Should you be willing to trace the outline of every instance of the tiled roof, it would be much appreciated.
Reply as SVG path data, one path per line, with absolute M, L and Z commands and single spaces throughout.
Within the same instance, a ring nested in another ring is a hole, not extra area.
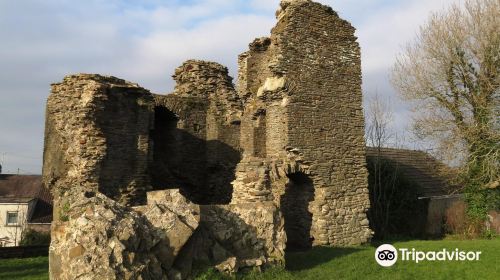
M 404 175 L 406 179 L 417 184 L 419 187 L 419 196 L 423 197 L 440 196 L 452 193 L 452 188 L 446 179 L 442 172 L 450 168 L 445 165 L 427 153 L 420 151 L 403 149 L 385 148 L 380 148 L 380 157 L 385 160 L 389 161 L 392 165 L 397 167 L 400 172 Z M 372 147 L 367 147 L 366 153 L 368 159 L 376 157 L 379 153 L 379 149 Z
M 0 199 L 4 202 L 26 202 L 32 199 L 36 198 L 40 190 L 42 183 L 41 176 L 37 175 L 16 175 L 0 174 Z
M 0 203 L 17 203 L 28 202 L 34 199 L 37 200 L 33 214 L 29 222 L 32 223 L 50 223 L 52 220 L 52 203 L 53 199 L 50 191 L 45 188 L 42 183 L 42 179 L 40 175 L 18 175 L 0 174 Z

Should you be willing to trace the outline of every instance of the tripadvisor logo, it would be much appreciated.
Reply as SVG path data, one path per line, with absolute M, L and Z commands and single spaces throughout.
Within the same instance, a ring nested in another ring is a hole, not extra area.
M 389 267 L 395 264 L 398 258 L 398 253 L 395 247 L 389 244 L 383 244 L 376 249 L 375 254 L 375 259 L 379 265 L 386 267 Z
M 401 248 L 397 249 L 393 246 L 389 244 L 383 244 L 376 249 L 375 254 L 375 259 L 378 264 L 385 267 L 389 267 L 395 264 L 398 259 L 398 256 L 401 261 L 411 261 L 417 263 L 424 261 L 478 261 L 482 252 L 480 251 L 462 251 L 457 248 L 454 250 L 443 249 L 438 251 L 419 251 L 414 248 L 409 249 L 407 248 Z

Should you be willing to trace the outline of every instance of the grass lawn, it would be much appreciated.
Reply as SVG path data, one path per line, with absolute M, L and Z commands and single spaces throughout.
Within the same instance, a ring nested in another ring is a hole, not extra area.
M 299 253 L 291 253 L 286 256 L 286 269 L 271 269 L 261 274 L 252 273 L 231 278 L 222 276 L 212 270 L 198 276 L 198 280 L 205 279 L 263 279 L 267 280 L 282 279 L 314 280 L 321 279 L 375 279 L 379 280 L 392 279 L 500 279 L 500 238 L 490 240 L 444 240 L 392 242 L 396 248 L 414 248 L 421 251 L 437 251 L 445 248 L 449 250 L 476 251 L 482 251 L 479 261 L 423 261 L 418 263 L 398 260 L 393 267 L 382 267 L 377 264 L 374 258 L 375 249 L 379 245 L 353 247 L 349 248 L 337 248 L 317 247 L 310 251 Z
M 39 257 L 35 258 L 15 259 L 0 259 L 0 279 L 10 280 L 13 279 L 24 279 L 29 280 L 48 279 L 48 257 Z
M 225 277 L 211 270 L 199 275 L 197 279 L 256 279 L 298 279 L 302 280 L 311 279 L 422 279 L 500 279 L 500 238 L 490 240 L 457 240 L 407 241 L 391 243 L 397 248 L 405 248 L 423 251 L 438 251 L 445 248 L 451 251 L 457 249 L 464 251 L 481 251 L 480 261 L 423 261 L 418 263 L 407 261 L 401 261 L 401 256 L 394 266 L 387 268 L 379 266 L 374 259 L 375 246 L 361 246 L 346 248 L 337 248 L 317 247 L 308 252 L 294 253 L 287 254 L 287 269 L 270 269 L 263 273 L 251 273 L 234 277 Z M 48 261 L 46 257 L 39 258 L 0 260 L 0 279 L 48 279 Z

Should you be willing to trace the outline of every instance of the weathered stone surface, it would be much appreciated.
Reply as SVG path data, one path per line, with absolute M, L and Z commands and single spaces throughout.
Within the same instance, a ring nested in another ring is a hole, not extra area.
M 163 272 L 160 254 L 156 256 L 152 249 L 162 241 L 162 237 L 155 232 L 146 219 L 133 211 L 129 211 L 114 201 L 98 192 L 93 198 L 86 198 L 83 194 L 75 199 L 68 208 L 71 209 L 71 218 L 67 221 L 54 221 L 52 227 L 52 240 L 50 248 L 50 279 L 162 279 Z
M 195 205 L 187 199 L 180 193 L 178 189 L 172 189 L 168 190 L 165 190 L 148 192 L 147 195 L 148 210 L 155 207 L 161 206 L 170 212 L 177 216 L 182 218 L 182 222 L 186 224 L 185 225 L 195 230 L 198 225 L 200 218 L 200 210 L 199 205 Z M 152 221 L 152 215 L 150 219 L 147 210 L 144 214 L 147 216 L 150 221 Z
M 170 268 L 179 252 L 197 228 L 200 220 L 200 207 L 190 202 L 176 190 L 165 190 L 163 191 L 148 192 L 148 205 L 140 210 L 155 230 L 157 235 L 162 237 L 162 241 L 152 250 L 160 259 L 163 268 Z
M 220 115 L 224 116 L 224 121 L 228 123 L 239 122 L 241 117 L 242 105 L 232 83 L 232 79 L 228 74 L 228 68 L 217 63 L 197 60 L 187 60 L 183 65 L 176 69 L 173 77 L 176 82 L 176 86 L 173 94 L 178 96 L 187 97 L 197 97 L 209 99 L 213 104 L 214 114 Z
M 268 199 L 268 191 L 272 192 L 276 203 L 284 202 L 283 208 L 287 235 L 304 236 L 303 242 L 321 245 L 342 245 L 364 243 L 371 237 L 371 232 L 365 221 L 369 204 L 365 158 L 364 125 L 362 109 L 360 54 L 353 27 L 329 7 L 307 0 L 282 1 L 277 13 L 278 23 L 273 29 L 270 37 L 257 39 L 250 45 L 250 49 L 239 57 L 239 76 L 238 92 L 244 102 L 241 126 L 241 145 L 244 157 L 238 166 L 237 171 L 248 169 L 248 162 L 258 162 L 259 157 L 264 164 L 261 170 L 271 170 L 270 176 L 253 181 L 243 172 L 238 172 L 234 187 L 238 194 L 233 194 L 233 202 Z M 296 205 L 303 210 L 297 213 L 296 209 L 285 205 Z M 272 172 L 278 169 L 285 172 Z M 295 228 L 302 233 L 293 232 Z M 302 199 L 304 195 L 310 199 Z
M 74 199 L 68 207 L 70 217 L 68 221 L 53 222 L 52 241 L 50 251 L 50 270 L 52 279 L 166 279 L 168 272 L 179 252 L 194 232 L 198 226 L 200 217 L 199 206 L 190 203 L 176 190 L 168 190 L 155 192 L 147 196 L 152 199 L 147 206 L 139 206 L 133 211 L 120 205 L 114 201 L 99 193 L 91 198 L 75 195 Z
M 149 134 L 151 127 L 154 101 L 150 93 L 137 85 L 114 77 L 86 74 L 66 76 L 61 83 L 52 85 L 52 91 L 47 102 L 43 175 L 45 185 L 53 191 L 56 204 L 54 209 L 61 208 L 57 205 L 64 196 L 65 191 L 74 184 L 86 184 L 88 192 L 101 192 L 124 205 L 140 204 L 145 202 L 149 179 L 146 174 L 149 150 Z M 57 220 L 58 215 L 57 210 L 54 214 Z
M 283 222 L 279 209 L 271 202 L 264 203 L 249 203 L 234 205 L 213 205 L 201 206 L 201 220 L 200 227 L 180 253 L 183 257 L 177 259 L 174 267 L 180 270 L 187 265 L 204 264 L 209 264 L 224 272 L 233 273 L 249 267 L 260 269 L 264 269 L 271 266 L 284 266 L 284 253 L 286 239 Z
M 271 202 L 265 203 L 250 203 L 234 205 L 220 206 L 203 206 L 202 224 L 209 232 L 214 239 L 233 256 L 237 257 L 238 267 L 278 265 L 284 264 L 284 252 L 286 239 L 283 226 L 283 221 L 278 208 Z
M 175 70 L 176 88 L 172 94 L 164 95 L 153 94 L 137 85 L 117 78 L 86 74 L 68 76 L 60 83 L 52 85 L 52 92 L 48 100 L 43 174 L 45 183 L 53 192 L 55 201 L 50 258 L 50 271 L 52 279 L 186 279 L 195 265 L 208 264 L 230 274 L 248 268 L 264 269 L 270 266 L 284 264 L 285 247 L 303 249 L 315 245 L 348 245 L 364 243 L 372 237 L 366 214 L 369 205 L 363 132 L 364 128 L 361 100 L 361 80 L 360 53 L 353 27 L 329 7 L 307 0 L 283 0 L 277 13 L 278 22 L 268 37 L 258 38 L 249 45 L 249 50 L 239 56 L 238 89 L 234 88 L 226 67 L 212 62 L 188 60 Z
M 242 104 L 231 82 L 232 78 L 228 75 L 227 68 L 217 63 L 195 60 L 188 60 L 183 65 L 176 69 L 174 77 L 177 83 L 174 93 L 165 96 L 155 95 L 156 105 L 154 143 L 155 141 L 152 169 L 154 187 L 163 188 L 179 187 L 188 198 L 197 204 L 224 204 L 230 202 L 232 190 L 230 183 L 234 178 L 234 169 L 240 159 L 239 144 L 240 119 L 242 111 Z M 171 112 L 170 117 L 161 110 Z

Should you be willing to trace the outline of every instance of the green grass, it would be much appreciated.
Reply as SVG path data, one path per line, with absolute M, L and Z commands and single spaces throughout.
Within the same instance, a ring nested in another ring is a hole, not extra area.
M 417 263 L 398 260 L 394 267 L 385 268 L 378 265 L 374 259 L 376 245 L 339 248 L 317 247 L 308 252 L 290 253 L 286 256 L 287 269 L 270 269 L 262 273 L 250 273 L 229 277 L 225 277 L 211 269 L 198 276 L 197 280 L 222 279 L 237 279 L 248 280 L 295 279 L 303 280 L 312 279 L 418 279 L 500 279 L 500 238 L 490 240 L 459 240 L 403 241 L 391 243 L 397 248 L 414 248 L 421 251 L 437 251 L 445 248 L 449 250 L 459 249 L 465 251 L 482 251 L 480 261 L 425 261 Z M 46 257 L 25 259 L 0 259 L 0 279 L 48 279 L 48 261 Z
M 271 269 L 261 274 L 251 273 L 234 277 L 223 277 L 219 274 L 211 270 L 199 275 L 198 279 L 250 279 L 254 280 L 291 279 L 305 280 L 310 279 L 413 279 L 500 279 L 500 238 L 490 240 L 445 240 L 392 242 L 396 248 L 414 248 L 421 251 L 437 251 L 446 248 L 450 250 L 457 248 L 464 251 L 482 251 L 480 260 L 475 262 L 463 261 L 425 261 L 417 263 L 405 261 L 398 261 L 394 266 L 387 268 L 379 266 L 374 259 L 375 246 L 362 246 L 347 248 L 337 248 L 317 247 L 308 252 L 288 254 L 286 258 L 286 269 Z
M 35 258 L 13 259 L 0 259 L 0 279 L 12 280 L 16 279 L 31 280 L 35 280 L 48 279 L 48 257 L 39 257 Z

